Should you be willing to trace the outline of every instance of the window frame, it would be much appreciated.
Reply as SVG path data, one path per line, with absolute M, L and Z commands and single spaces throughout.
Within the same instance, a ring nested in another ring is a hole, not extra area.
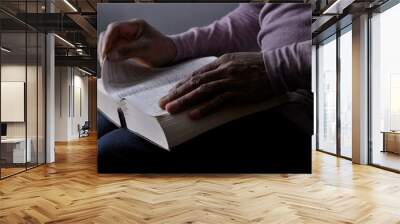
M 320 39 L 316 45 L 315 61 L 316 59 L 316 68 L 315 72 L 316 76 L 316 90 L 317 94 L 315 94 L 316 98 L 316 109 L 315 107 L 316 115 L 316 139 L 315 137 L 316 143 L 316 151 L 322 152 L 328 154 L 341 158 L 348 160 L 352 160 L 353 158 L 342 155 L 341 150 L 341 121 L 340 114 L 341 110 L 340 105 L 341 101 L 340 92 L 341 71 L 340 62 L 341 58 L 340 51 L 340 37 L 348 32 L 352 32 L 352 22 L 348 23 L 344 27 L 339 28 L 339 26 L 334 33 L 321 40 Z M 336 41 L 336 102 L 336 152 L 334 153 L 325 150 L 320 148 L 319 137 L 320 130 L 319 129 L 319 124 L 320 120 L 319 115 L 320 109 L 319 105 L 319 101 L 320 101 L 318 92 L 320 84 L 319 63 L 319 52 L 318 50 L 321 44 L 329 42 L 331 41 Z M 338 23 L 341 21 L 339 19 Z
M 25 164 L 24 169 L 5 176 L 2 173 L 2 169 L 0 166 L 0 181 L 7 178 L 40 166 L 46 164 L 47 160 L 47 109 L 47 59 L 47 32 L 44 32 L 33 27 L 14 16 L 0 6 L 0 12 L 11 17 L 10 18 L 22 24 L 24 30 L 15 31 L 25 35 L 25 57 L 25 97 L 24 107 L 25 133 L 23 138 L 25 139 Z M 27 157 L 28 127 L 27 93 L 28 73 L 28 34 L 32 34 L 36 36 L 36 58 L 35 62 L 36 68 L 36 90 L 34 94 L 36 95 L 36 122 L 34 122 L 36 126 L 36 136 L 32 137 L 37 139 L 36 152 L 36 159 L 35 163 L 28 166 Z M 39 41 L 41 41 L 42 46 L 41 53 L 43 53 L 42 58 L 43 62 L 41 72 L 44 91 L 41 95 L 45 97 L 42 100 L 43 105 L 41 105 L 44 113 L 43 117 L 39 118 L 39 82 L 38 79 L 39 71 L 38 66 L 40 66 L 39 59 Z M 42 149 L 43 155 L 41 155 L 43 162 L 39 162 L 39 119 L 43 122 L 43 142 Z M 41 0 L 35 0 L 30 2 L 36 4 L 36 13 L 39 13 L 39 2 L 44 2 Z M 2 80 L 1 70 L 3 60 L 0 53 L 0 83 Z M 10 32 L 1 30 L 0 33 L 0 47 L 2 44 L 2 34 Z M 25 16 L 27 16 L 27 7 L 28 1 L 22 1 L 25 5 Z M 2 151 L 0 143 L 0 157 Z M 47 6 L 44 12 L 48 12 Z M 43 37 L 39 40 L 39 36 Z M 1 111 L 1 104 L 0 109 Z

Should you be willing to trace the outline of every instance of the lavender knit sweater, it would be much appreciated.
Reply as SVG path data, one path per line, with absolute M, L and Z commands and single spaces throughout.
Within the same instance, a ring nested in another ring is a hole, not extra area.
M 266 72 L 272 85 L 273 91 L 277 96 L 289 91 L 291 92 L 301 90 L 311 91 L 311 19 L 312 13 L 310 5 L 306 4 L 297 4 L 287 3 L 281 4 L 263 3 L 243 3 L 236 9 L 220 19 L 205 27 L 201 27 L 193 28 L 183 33 L 170 36 L 177 47 L 177 56 L 175 60 L 178 61 L 190 58 L 213 55 L 218 56 L 226 53 L 235 52 L 239 52 L 262 51 Z M 304 97 L 299 97 L 298 102 L 290 106 L 283 113 L 309 133 L 312 131 L 312 113 L 309 117 L 310 104 L 312 109 L 312 99 L 307 101 Z

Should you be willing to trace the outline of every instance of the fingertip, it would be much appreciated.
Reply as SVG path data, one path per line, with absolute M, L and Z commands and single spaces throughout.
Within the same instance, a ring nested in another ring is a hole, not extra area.
M 171 103 L 167 103 L 165 106 L 165 110 L 166 110 L 170 113 L 172 113 L 170 114 L 176 113 L 177 109 L 175 104 L 173 102 Z
M 161 108 L 166 109 L 166 105 L 171 102 L 169 95 L 164 95 L 166 96 L 161 97 L 159 101 L 159 104 Z
M 159 106 L 160 108 L 165 110 L 166 108 L 166 104 L 165 100 L 161 99 L 159 101 Z

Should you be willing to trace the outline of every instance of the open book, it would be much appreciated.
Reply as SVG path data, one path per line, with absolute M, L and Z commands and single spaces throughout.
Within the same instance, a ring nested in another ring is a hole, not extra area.
M 102 68 L 101 79 L 98 79 L 98 107 L 101 112 L 113 122 L 121 127 L 119 111 L 123 113 L 125 119 L 126 127 L 130 130 L 167 150 L 207 131 L 228 122 L 239 118 L 248 115 L 280 105 L 288 100 L 288 96 L 283 96 L 259 103 L 242 106 L 233 106 L 224 108 L 199 120 L 191 120 L 186 111 L 172 115 L 159 107 L 159 101 L 161 97 L 165 96 L 172 87 L 179 81 L 190 75 L 194 71 L 216 59 L 215 57 L 205 57 L 188 61 L 168 67 L 160 68 L 148 68 L 140 65 L 130 60 L 119 62 L 115 62 L 105 61 Z

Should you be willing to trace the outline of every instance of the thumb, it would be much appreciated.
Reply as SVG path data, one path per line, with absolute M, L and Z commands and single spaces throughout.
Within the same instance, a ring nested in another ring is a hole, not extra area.
M 106 31 L 104 33 L 102 42 L 104 42 L 101 47 L 102 47 L 101 51 L 103 56 L 108 55 L 119 41 L 124 40 L 132 40 L 136 39 L 140 37 L 143 31 L 145 23 L 141 20 L 131 20 L 133 21 L 118 22 L 109 24 L 107 27 Z

